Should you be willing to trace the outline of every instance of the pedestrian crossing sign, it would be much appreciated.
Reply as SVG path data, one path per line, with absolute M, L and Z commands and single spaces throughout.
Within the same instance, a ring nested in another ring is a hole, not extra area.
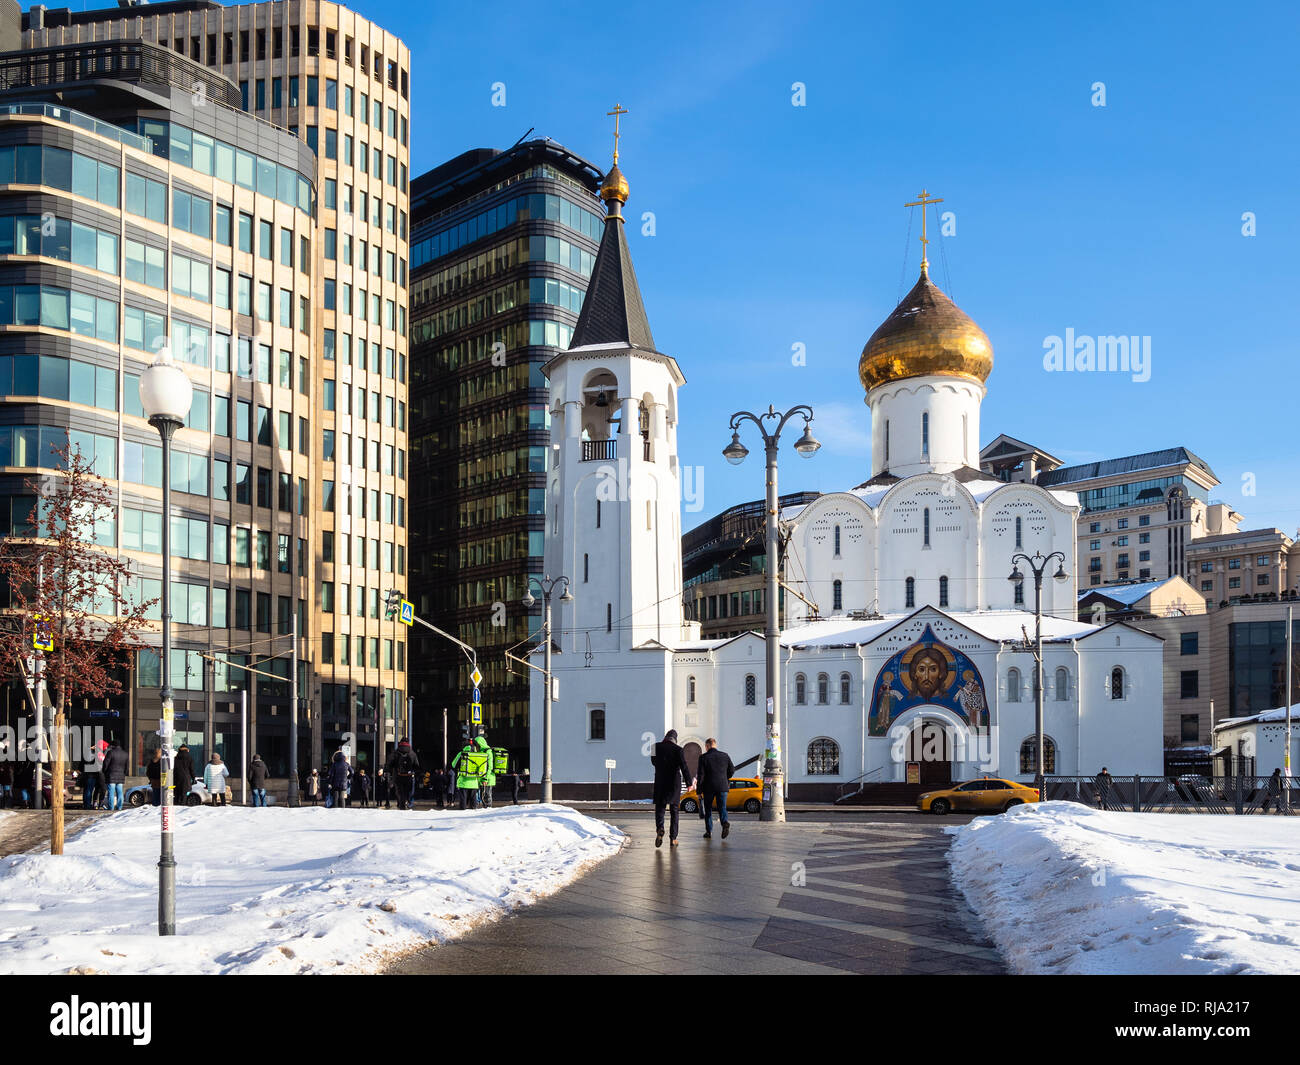
M 471 724 L 478 725 L 482 723 L 482 707 L 481 702 L 473 702 L 471 708 Z
M 399 618 L 402 623 L 408 626 L 413 626 L 413 603 L 404 599 L 400 603 L 400 611 Z
M 51 652 L 53 648 L 52 627 L 48 618 L 39 615 L 34 617 L 33 648 L 38 651 Z

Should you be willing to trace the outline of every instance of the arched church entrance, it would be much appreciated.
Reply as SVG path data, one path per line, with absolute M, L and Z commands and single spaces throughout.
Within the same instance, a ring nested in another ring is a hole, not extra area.
M 953 779 L 954 742 L 951 732 L 952 726 L 945 721 L 933 718 L 920 718 L 913 723 L 906 742 L 905 757 L 909 767 L 914 763 L 919 764 L 919 783 L 926 785 L 949 784 Z
M 699 761 L 702 754 L 702 747 L 698 742 L 692 741 L 685 744 L 683 748 L 683 753 L 687 764 L 690 770 L 691 777 L 695 778 L 697 774 Z

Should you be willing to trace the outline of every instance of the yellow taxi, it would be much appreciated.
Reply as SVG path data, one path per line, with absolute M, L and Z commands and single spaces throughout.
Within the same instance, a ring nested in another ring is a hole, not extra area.
M 1004 812 L 1016 806 L 1039 801 L 1039 792 L 1031 786 L 1011 780 L 999 778 L 980 778 L 940 790 L 924 793 L 917 798 L 917 807 L 920 812 L 928 812 L 938 815 L 945 815 L 951 811 L 970 812 Z
M 727 805 L 728 810 L 742 809 L 750 813 L 759 813 L 762 805 L 762 778 L 732 778 L 729 782 Z M 684 793 L 680 801 L 680 809 L 687 813 L 694 813 L 699 810 L 700 802 L 697 789 L 693 788 Z

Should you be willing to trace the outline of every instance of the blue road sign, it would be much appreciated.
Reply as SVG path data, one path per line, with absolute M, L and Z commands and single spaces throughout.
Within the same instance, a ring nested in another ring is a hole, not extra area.
M 481 703 L 481 699 L 480 690 L 477 686 L 473 690 L 473 694 L 472 703 Z
M 413 626 L 413 604 L 409 601 L 403 599 L 400 603 L 400 621 L 407 626 Z

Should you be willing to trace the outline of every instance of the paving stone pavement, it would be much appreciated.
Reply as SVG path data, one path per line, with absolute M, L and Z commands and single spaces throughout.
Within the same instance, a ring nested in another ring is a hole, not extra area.
M 950 841 L 942 829 L 965 818 L 760 825 L 754 817 L 736 817 L 730 839 L 703 840 L 700 820 L 683 816 L 680 846 L 655 849 L 653 820 L 647 815 L 606 818 L 630 836 L 624 849 L 557 894 L 453 942 L 414 953 L 391 966 L 387 972 L 413 974 L 671 974 L 1002 973 L 1004 964 L 949 879 L 946 854 Z

